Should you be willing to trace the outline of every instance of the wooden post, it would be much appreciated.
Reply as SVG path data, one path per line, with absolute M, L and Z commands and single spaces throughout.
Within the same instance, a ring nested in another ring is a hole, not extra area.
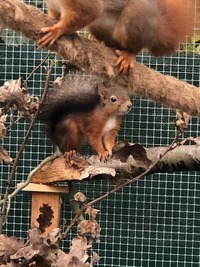
M 44 225 L 45 230 L 43 234 L 45 238 L 48 234 L 50 232 L 54 229 L 59 227 L 60 225 L 61 200 L 60 194 L 63 193 L 68 193 L 68 187 L 66 186 L 62 186 L 48 185 L 29 183 L 24 189 L 23 187 L 23 191 L 31 191 L 32 193 L 32 197 L 31 220 L 31 228 L 33 227 L 37 227 L 37 228 L 42 225 Z M 45 227 L 47 224 L 48 223 L 48 227 Z

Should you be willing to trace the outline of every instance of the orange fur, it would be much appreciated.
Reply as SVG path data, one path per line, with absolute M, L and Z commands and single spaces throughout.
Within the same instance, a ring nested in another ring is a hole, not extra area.
M 93 1 L 94 0 L 46 0 L 48 11 L 49 16 L 60 21 L 51 27 L 44 27 L 40 30 L 46 34 L 40 39 L 38 41 L 39 48 L 46 46 L 50 47 L 58 38 L 64 34 L 74 32 L 81 29 L 86 26 L 94 20 L 100 13 L 102 9 L 101 0 L 95 0 L 95 5 Z
M 191 5 L 187 6 L 184 0 L 157 0 L 160 11 L 162 15 L 160 17 L 159 25 L 157 33 L 157 44 L 155 44 L 153 48 L 150 48 L 151 53 L 156 56 L 169 55 L 173 53 L 179 47 L 180 43 L 186 41 L 186 35 L 191 36 L 193 35 L 194 25 L 194 7 Z
M 120 71 L 126 70 L 134 65 L 131 59 L 130 54 L 136 55 L 142 48 L 147 48 L 151 54 L 158 56 L 171 55 L 179 48 L 179 44 L 187 39 L 184 36 L 193 34 L 194 24 L 194 0 L 191 0 L 188 6 L 185 0 L 131 0 L 127 1 L 123 0 L 102 0 L 105 5 L 103 12 L 89 26 L 90 31 L 99 41 L 104 41 L 106 45 L 118 50 L 123 50 L 127 52 L 116 62 L 120 67 Z

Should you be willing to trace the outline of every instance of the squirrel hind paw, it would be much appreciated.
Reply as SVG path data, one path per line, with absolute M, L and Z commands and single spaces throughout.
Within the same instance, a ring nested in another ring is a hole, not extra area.
M 110 155 L 108 151 L 103 151 L 105 152 L 99 153 L 98 154 L 100 161 L 106 162 L 110 159 L 111 155 L 111 153 Z
M 118 57 L 118 58 L 115 63 L 115 66 L 118 66 L 119 68 L 120 73 L 125 74 L 132 68 L 134 67 L 134 63 L 136 55 L 132 53 L 126 51 L 120 50 L 115 50 L 115 52 Z
M 70 163 L 71 158 L 77 154 L 76 150 L 68 150 L 70 151 L 66 151 L 64 155 L 65 160 L 66 158 L 66 163 Z

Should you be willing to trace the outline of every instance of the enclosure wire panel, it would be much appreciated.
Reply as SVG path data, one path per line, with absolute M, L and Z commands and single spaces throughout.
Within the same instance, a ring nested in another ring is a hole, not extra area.
M 200 267 L 200 185 L 197 172 L 182 172 L 171 174 L 159 174 L 149 175 L 112 195 L 94 206 L 100 210 L 97 219 L 101 227 L 100 242 L 94 245 L 94 249 L 101 257 L 98 266 L 131 267 Z M 117 141 L 126 140 L 133 143 L 139 143 L 146 147 L 169 146 L 176 134 L 174 123 L 176 117 L 175 112 L 149 100 L 133 96 L 134 104 L 131 112 L 124 117 L 122 126 L 117 137 Z M 19 35 L 7 29 L 2 32 L 0 40 L 0 87 L 6 80 L 17 79 L 21 76 L 25 79 L 29 74 L 44 58 L 48 52 L 44 49 L 40 51 L 36 49 L 36 44 Z M 145 50 L 137 56 L 137 61 L 164 74 L 170 75 L 199 87 L 200 73 L 200 60 L 198 42 L 191 44 L 191 39 L 174 56 L 159 58 L 151 57 Z M 18 165 L 11 190 L 14 190 L 17 183 L 25 181 L 30 172 L 45 158 L 53 153 L 54 149 L 46 134 L 44 125 L 38 119 L 33 130 Z M 31 193 L 21 192 L 11 201 L 11 207 L 4 233 L 10 236 L 14 235 L 21 238 L 27 238 L 30 225 L 31 199 Z M 52 71 L 51 82 L 62 74 L 62 59 L 52 55 L 44 65 L 35 72 L 28 82 L 28 91 L 35 96 L 40 97 L 44 89 L 47 70 L 52 61 L 57 62 Z M 8 133 L 2 143 L 12 158 L 15 158 L 27 132 L 30 121 L 21 120 L 9 128 Z M 103 180 L 76 183 L 77 189 L 83 192 L 89 201 L 100 196 L 112 189 L 114 185 L 108 181 Z M 6 189 L 8 176 L 12 166 L 1 163 L 0 193 L 4 194 Z M 69 222 L 73 217 L 71 212 L 68 198 L 63 194 L 62 202 L 61 225 L 65 219 Z M 199 118 L 192 118 L 188 128 L 185 132 L 183 137 L 191 136 L 196 137 L 199 132 Z M 85 143 L 81 150 L 81 154 L 94 154 L 93 150 Z M 46 12 L 45 4 L 41 1 L 24 1 L 37 6 Z M 63 250 L 69 251 L 70 238 L 61 242 Z M 8 115 L 7 126 L 17 118 L 17 113 Z M 197 20 L 199 20 L 199 1 L 196 0 Z M 74 229 L 69 238 L 75 235 L 76 229 Z M 195 29 L 198 36 L 199 28 Z M 87 35 L 86 30 L 82 34 Z

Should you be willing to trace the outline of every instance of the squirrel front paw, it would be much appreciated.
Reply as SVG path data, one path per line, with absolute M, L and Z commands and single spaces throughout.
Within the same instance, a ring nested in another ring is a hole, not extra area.
M 42 38 L 37 41 L 38 47 L 38 49 L 40 49 L 46 46 L 51 47 L 58 38 L 64 33 L 63 28 L 61 28 L 56 24 L 51 27 L 43 27 L 41 30 L 42 33 L 46 33 Z

